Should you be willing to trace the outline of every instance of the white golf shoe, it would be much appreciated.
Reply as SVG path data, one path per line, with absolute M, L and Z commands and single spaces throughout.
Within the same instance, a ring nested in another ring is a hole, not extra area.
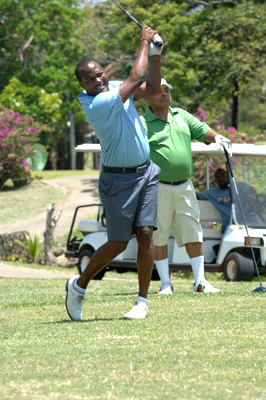
M 197 282 L 199 283 L 193 285 L 193 292 L 197 292 L 212 293 L 216 293 L 220 292 L 220 289 L 215 288 L 205 279 L 203 280 Z
M 66 304 L 66 309 L 70 318 L 74 321 L 80 320 L 82 316 L 82 307 L 85 295 L 86 294 L 79 293 L 73 286 L 74 281 L 79 277 L 77 276 L 76 276 L 69 278 L 66 284 L 66 290 L 67 292 L 65 306 Z
M 124 314 L 124 319 L 143 319 L 147 317 L 148 315 L 148 307 L 144 302 L 140 301 L 137 300 L 132 308 L 128 313 Z
M 174 288 L 171 282 L 169 281 L 167 281 L 163 283 L 162 284 L 160 288 L 159 294 L 172 294 L 174 290 Z

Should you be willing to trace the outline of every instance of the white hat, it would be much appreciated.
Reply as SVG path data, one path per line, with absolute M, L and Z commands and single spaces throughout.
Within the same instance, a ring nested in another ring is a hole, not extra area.
M 161 80 L 161 86 L 164 85 L 165 85 L 170 89 L 172 89 L 172 86 L 169 84 L 167 82 L 163 77 Z

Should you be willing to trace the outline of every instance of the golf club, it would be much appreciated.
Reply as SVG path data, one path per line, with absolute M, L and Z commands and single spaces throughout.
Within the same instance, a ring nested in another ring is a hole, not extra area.
M 142 24 L 137 20 L 122 6 L 115 0 L 110 0 L 119 7 L 126 15 L 142 29 Z M 156 45 L 157 45 L 161 47 L 162 46 L 162 42 L 160 42 L 156 41 Z
M 249 242 L 250 247 L 254 264 L 255 265 L 257 274 L 259 279 L 260 285 L 259 287 L 253 290 L 253 292 L 266 292 L 266 288 L 262 285 L 258 268 L 254 253 L 249 234 L 244 214 L 240 200 L 239 195 L 237 188 L 237 187 L 229 159 L 229 155 L 225 146 L 223 146 L 224 150 L 225 157 L 225 161 L 227 168 L 228 173 L 229 171 L 231 178 L 231 182 L 232 180 L 234 188 L 236 195 L 236 196 L 241 213 L 244 223 Z M 232 202 L 233 203 L 234 202 L 233 197 L 231 194 Z M 230 188 L 230 191 L 232 194 L 231 190 Z

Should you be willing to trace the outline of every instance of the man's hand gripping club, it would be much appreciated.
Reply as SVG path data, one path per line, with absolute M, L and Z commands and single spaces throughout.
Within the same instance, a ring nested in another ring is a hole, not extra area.
M 140 40 L 145 40 L 149 41 L 149 52 L 150 56 L 160 55 L 163 49 L 163 41 L 156 31 L 150 30 L 152 29 L 145 26 L 144 25 L 141 35 Z M 155 33 L 151 38 L 151 33 L 152 35 L 155 31 Z
M 232 156 L 232 142 L 227 138 L 219 134 L 217 135 L 216 135 L 214 139 L 219 150 L 220 149 L 225 148 L 231 158 Z

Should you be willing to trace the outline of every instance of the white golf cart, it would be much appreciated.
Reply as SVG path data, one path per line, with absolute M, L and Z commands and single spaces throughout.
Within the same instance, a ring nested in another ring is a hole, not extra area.
M 239 202 L 233 193 L 231 184 L 231 191 L 233 197 L 231 219 L 230 223 L 225 232 L 221 233 L 221 214 L 218 208 L 208 201 L 199 200 L 200 213 L 204 239 L 203 244 L 205 267 L 206 272 L 224 272 L 225 281 L 251 281 L 256 272 L 247 233 L 243 221 L 239 216 Z M 236 182 L 247 182 L 253 189 L 253 199 L 241 199 L 249 235 L 259 271 L 262 275 L 266 273 L 266 180 L 265 172 L 266 162 L 266 146 L 259 146 L 252 144 L 233 144 L 233 154 L 230 160 Z M 68 238 L 66 256 L 79 258 L 78 267 L 80 275 L 83 272 L 94 252 L 107 241 L 107 235 L 103 207 L 99 203 L 97 221 L 80 220 L 78 224 L 78 230 L 83 234 L 83 239 L 71 238 L 77 214 L 80 208 L 93 206 L 89 205 L 78 207 L 75 212 Z M 126 250 L 117 257 L 94 278 L 101 279 L 104 275 L 107 269 L 114 269 L 120 272 L 136 269 L 137 246 L 136 239 L 134 235 L 129 242 Z M 171 271 L 178 271 L 191 270 L 189 258 L 184 247 L 179 248 L 171 234 L 168 241 L 168 250 L 169 266 Z M 191 145 L 193 157 L 203 156 L 206 163 L 206 190 L 209 189 L 209 164 L 214 156 L 220 164 L 224 163 L 224 150 L 218 150 L 215 144 L 207 146 L 201 143 L 192 142 Z M 101 149 L 99 144 L 84 144 L 76 147 L 76 152 L 91 152 L 100 153 Z M 153 273 L 153 279 L 159 278 L 155 267 Z

